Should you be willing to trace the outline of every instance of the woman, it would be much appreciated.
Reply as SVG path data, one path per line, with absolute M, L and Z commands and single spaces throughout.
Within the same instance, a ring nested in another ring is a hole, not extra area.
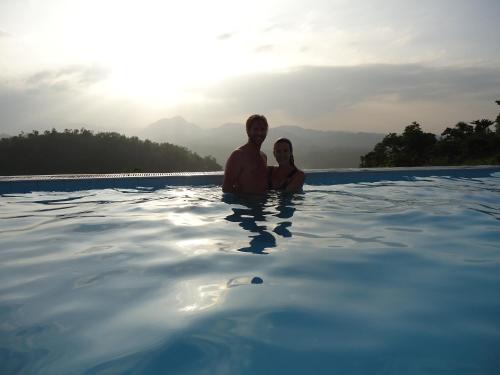
M 275 189 L 290 192 L 301 191 L 305 177 L 304 172 L 298 169 L 294 163 L 292 142 L 286 138 L 280 138 L 274 143 L 273 153 L 279 165 L 278 167 L 268 167 L 268 173 L 269 189 Z

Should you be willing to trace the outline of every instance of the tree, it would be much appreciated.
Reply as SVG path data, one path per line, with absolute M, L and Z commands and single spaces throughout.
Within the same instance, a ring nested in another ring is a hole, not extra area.
M 390 133 L 380 142 L 376 145 L 372 151 L 361 157 L 361 167 L 381 167 L 404 166 L 435 165 L 492 164 L 500 164 L 500 113 L 496 120 L 482 119 L 473 121 L 469 124 L 465 122 L 459 122 L 452 128 L 448 127 L 442 132 L 439 140 L 434 134 L 423 132 L 419 124 L 414 122 L 406 127 L 401 135 Z M 497 128 L 493 133 L 490 129 L 493 124 Z
M 431 133 L 424 133 L 417 122 L 413 122 L 412 124 L 406 127 L 403 133 L 403 140 L 404 148 L 403 152 L 406 157 L 405 163 L 400 165 L 411 166 L 422 165 L 429 161 L 436 141 L 436 136 Z
M 417 122 L 414 122 L 406 127 L 402 135 L 398 135 L 395 133 L 390 133 L 380 142 L 375 146 L 374 150 L 361 158 L 361 167 L 390 166 L 415 166 L 425 164 L 431 158 L 433 148 L 436 142 L 436 138 L 434 134 L 430 133 L 424 133 Z
M 94 134 L 86 129 L 75 130 L 65 129 L 62 133 L 52 129 L 41 134 L 36 131 L 0 140 L 0 175 L 33 174 L 86 173 L 114 173 L 140 171 L 147 172 L 213 171 L 222 169 L 212 157 L 202 157 L 186 148 L 166 143 L 159 144 L 153 142 L 140 140 L 136 137 L 127 137 L 114 132 Z
M 499 113 L 496 118 L 495 123 L 495 132 L 497 136 L 500 136 L 500 113 Z M 500 105 L 500 101 L 496 101 L 496 104 Z
M 464 122 L 460 122 L 456 124 L 454 128 L 450 128 L 448 127 L 443 131 L 441 135 L 445 138 L 450 138 L 454 140 L 462 140 L 473 133 L 474 131 L 474 127 Z
M 478 134 L 486 134 L 490 132 L 490 131 L 489 127 L 495 123 L 495 122 L 488 119 L 483 119 L 479 120 L 476 120 L 470 123 L 474 125 L 474 132 Z

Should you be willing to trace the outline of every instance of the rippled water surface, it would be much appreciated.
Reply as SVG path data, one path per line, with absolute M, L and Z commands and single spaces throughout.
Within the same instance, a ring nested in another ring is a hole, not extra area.
M 0 196 L 0 374 L 375 374 L 499 374 L 500 362 L 500 178 L 498 173 L 488 178 L 421 178 L 416 180 L 305 187 L 305 193 L 289 196 L 272 193 L 262 199 L 245 199 L 222 195 L 219 187 L 207 187 L 31 193 Z

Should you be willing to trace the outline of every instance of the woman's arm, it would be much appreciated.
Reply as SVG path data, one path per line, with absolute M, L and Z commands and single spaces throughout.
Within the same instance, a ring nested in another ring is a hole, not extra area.
M 305 179 L 305 175 L 303 171 L 299 170 L 293 175 L 293 176 L 291 180 L 288 184 L 285 190 L 287 192 L 296 192 L 301 190 L 303 186 Z

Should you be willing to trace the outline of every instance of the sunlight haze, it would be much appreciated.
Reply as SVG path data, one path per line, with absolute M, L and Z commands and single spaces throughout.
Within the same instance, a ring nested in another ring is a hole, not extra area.
M 499 27 L 500 5 L 498 1 L 339 1 L 176 1 L 50 1 L 1 0 L 0 8 L 0 133 L 13 134 L 21 130 L 82 126 L 98 130 L 133 131 L 161 119 L 180 116 L 203 127 L 214 127 L 229 122 L 242 123 L 250 113 L 263 113 L 269 118 L 271 126 L 292 125 L 315 129 L 377 132 L 400 131 L 412 121 L 419 121 L 426 130 L 438 131 L 461 120 L 467 121 L 494 115 L 497 109 L 493 101 L 499 99 L 500 73 Z

